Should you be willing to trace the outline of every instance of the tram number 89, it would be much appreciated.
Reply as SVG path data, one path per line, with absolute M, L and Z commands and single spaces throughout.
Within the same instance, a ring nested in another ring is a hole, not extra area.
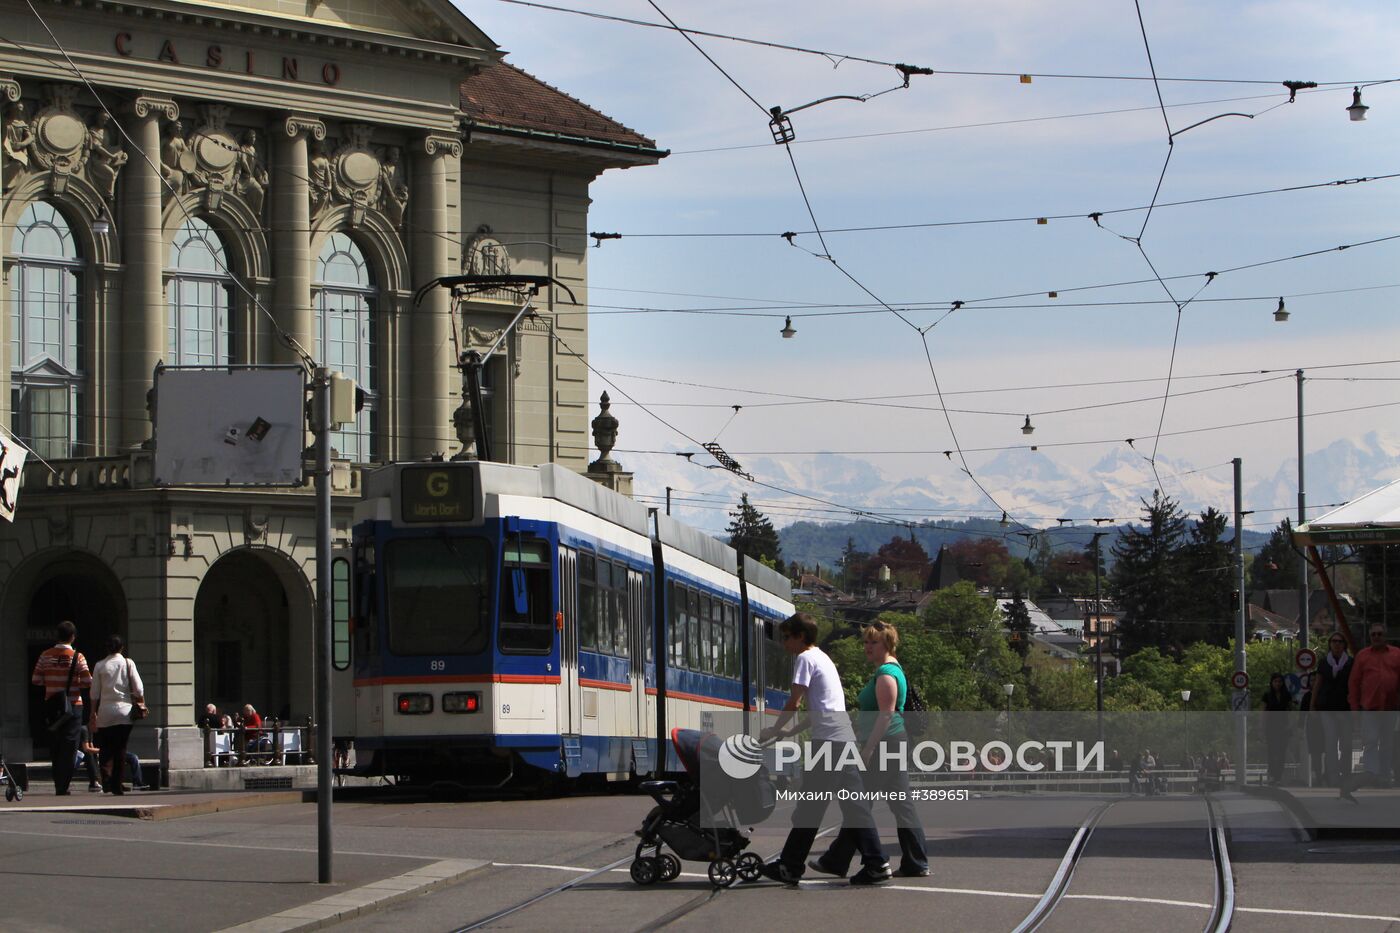
M 445 660 L 431 660 L 429 666 L 431 671 L 445 671 Z

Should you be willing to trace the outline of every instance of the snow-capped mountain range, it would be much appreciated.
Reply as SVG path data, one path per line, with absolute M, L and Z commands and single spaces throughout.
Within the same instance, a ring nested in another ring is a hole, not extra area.
M 926 475 L 892 479 L 872 462 L 841 454 L 786 459 L 756 458 L 742 462 L 757 484 L 742 481 L 718 468 L 704 468 L 710 458 L 700 453 L 691 462 L 678 454 L 619 454 L 625 468 L 635 474 L 635 494 L 649 505 L 664 507 L 666 487 L 673 488 L 673 515 L 713 533 L 722 532 L 742 492 L 779 527 L 800 520 L 851 521 L 853 508 L 902 522 L 953 521 L 968 517 L 999 518 L 971 479 L 953 463 L 934 457 Z M 1117 524 L 1136 520 L 1142 512 L 1141 501 L 1157 484 L 1150 461 L 1136 450 L 1125 448 L 1112 452 L 1087 469 L 1078 469 L 1031 450 L 1007 450 L 976 468 L 977 479 L 1017 521 L 1040 528 L 1069 517 L 1079 524 L 1098 518 L 1113 518 Z M 1400 438 L 1373 431 L 1360 438 L 1340 440 L 1307 454 L 1305 480 L 1310 517 L 1400 477 Z M 1162 487 L 1190 514 L 1212 506 L 1227 513 L 1234 507 L 1231 464 L 1195 464 L 1159 456 L 1156 466 Z M 1297 460 L 1280 463 L 1271 478 L 1245 482 L 1244 507 L 1255 512 L 1255 527 L 1296 514 Z

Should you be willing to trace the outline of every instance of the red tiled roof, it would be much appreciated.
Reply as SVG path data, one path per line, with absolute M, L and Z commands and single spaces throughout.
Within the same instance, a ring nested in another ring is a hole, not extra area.
M 656 143 L 548 84 L 505 62 L 483 64 L 478 72 L 461 83 L 461 108 L 471 121 L 514 129 L 547 133 L 630 148 L 655 149 Z

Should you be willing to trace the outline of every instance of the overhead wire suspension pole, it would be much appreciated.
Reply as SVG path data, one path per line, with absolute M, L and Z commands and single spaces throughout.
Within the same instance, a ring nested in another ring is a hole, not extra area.
M 1237 671 L 1246 671 L 1245 647 L 1247 606 L 1244 585 L 1244 570 L 1242 536 L 1243 532 L 1242 485 L 1242 458 L 1233 458 L 1235 540 L 1234 545 L 1235 582 L 1238 592 L 1238 607 L 1235 638 L 1235 662 Z M 1235 775 L 1237 787 L 1244 788 L 1247 778 L 1247 742 L 1248 706 L 1247 702 L 1236 710 L 1236 760 Z
M 332 720 L 330 666 L 332 655 L 331 542 L 331 499 L 330 454 L 331 402 L 330 371 L 324 367 L 314 369 L 312 392 L 315 445 L 316 551 L 317 576 L 316 585 L 316 703 L 318 727 L 316 732 L 318 881 L 325 885 L 332 882 Z
M 1306 524 L 1306 508 L 1304 446 L 1304 372 L 1301 368 L 1296 371 L 1297 389 L 1297 447 L 1298 469 L 1298 528 Z M 1301 648 L 1309 648 L 1310 613 L 1309 608 L 1309 561 L 1305 558 L 1300 561 L 1299 596 L 1299 640 Z

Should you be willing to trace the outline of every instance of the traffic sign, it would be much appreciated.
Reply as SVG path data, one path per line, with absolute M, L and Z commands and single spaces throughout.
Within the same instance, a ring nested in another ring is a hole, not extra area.
M 1235 671 L 1231 677 L 1231 685 L 1238 690 L 1243 690 L 1247 688 L 1249 684 L 1249 679 L 1248 674 L 1244 671 Z
M 1306 672 L 1310 671 L 1316 666 L 1317 660 L 1316 654 L 1312 649 L 1306 648 L 1302 648 L 1295 653 L 1295 662 L 1297 666 L 1301 671 Z
M 1231 696 L 1231 710 L 1237 712 L 1248 709 L 1249 697 L 1249 692 L 1245 689 L 1236 689 Z

